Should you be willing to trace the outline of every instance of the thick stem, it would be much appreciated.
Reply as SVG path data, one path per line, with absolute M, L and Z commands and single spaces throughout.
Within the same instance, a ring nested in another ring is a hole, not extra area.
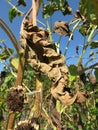
M 19 57 L 19 63 L 18 68 L 18 72 L 15 85 L 17 88 L 18 85 L 22 85 L 23 77 L 24 73 L 24 69 L 27 56 L 28 52 L 27 54 L 28 50 L 28 48 L 27 45 L 24 51 L 24 52 L 21 53 Z
M 33 26 L 36 26 L 37 24 L 37 15 L 41 4 L 42 0 L 32 0 L 32 10 L 33 8 L 32 16 L 32 20 Z
M 32 19 L 33 26 L 36 26 L 37 22 L 36 24 L 36 15 L 37 17 L 36 12 L 37 14 L 36 9 L 36 0 L 32 0 L 32 9 L 33 7 Z
M 35 101 L 34 105 L 36 112 L 35 110 L 34 117 L 37 118 L 41 115 L 42 107 L 42 87 L 43 89 L 42 84 L 40 80 L 40 76 L 41 75 L 37 74 L 36 79 L 36 91 L 39 91 L 39 93 L 36 93 Z
M 40 80 L 40 74 L 37 74 L 36 79 L 36 91 L 35 98 L 34 105 L 31 109 L 29 117 L 29 119 L 33 119 L 33 118 L 38 120 L 39 124 L 38 123 L 40 129 L 40 124 L 39 120 L 40 118 L 39 117 L 41 116 L 42 108 L 42 94 L 43 86 Z M 33 123 L 33 122 L 32 121 L 32 123 Z
M 24 74 L 24 70 L 26 58 L 27 53 L 27 49 L 26 47 L 25 53 L 20 54 L 19 61 L 18 72 L 16 80 L 15 87 L 19 86 L 17 85 L 22 85 L 23 76 Z M 9 118 L 8 116 L 7 126 L 6 130 L 14 130 L 15 118 L 16 112 L 12 112 L 9 116 Z M 25 56 L 25 57 L 24 58 L 24 56 Z
M 6 130 L 14 130 L 15 119 L 15 115 L 16 113 L 15 112 L 11 112 L 9 115 L 7 123 Z

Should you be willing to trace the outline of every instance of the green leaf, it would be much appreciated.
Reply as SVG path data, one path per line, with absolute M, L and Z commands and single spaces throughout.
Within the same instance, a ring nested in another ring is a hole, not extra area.
M 69 81 L 72 82 L 76 79 L 76 76 L 69 75 Z
M 19 58 L 12 58 L 10 61 L 11 66 L 15 69 L 18 70 Z
M 95 69 L 94 75 L 95 73 L 96 80 L 98 83 L 98 69 Z
M 17 16 L 18 12 L 16 8 L 11 8 L 9 11 L 9 18 L 10 22 L 13 22 L 13 19 Z
M 9 58 L 10 55 L 9 54 L 7 50 L 6 51 L 6 47 L 5 50 L 4 48 L 2 53 L 0 53 L 0 60 L 7 60 L 5 59 Z M 11 54 L 13 54 L 14 50 L 10 48 L 8 48 Z
M 64 1 L 61 5 L 59 9 L 59 11 L 60 9 L 63 14 L 64 15 L 68 15 L 72 13 L 72 8 L 69 6 L 67 1 Z M 60 2 L 59 1 L 59 3 L 60 3 Z
M 52 15 L 53 15 L 53 14 L 57 9 L 58 11 L 58 8 L 55 3 L 50 4 L 52 3 L 48 4 L 49 5 L 44 5 L 43 12 L 43 17 L 46 18 Z
M 67 68 L 69 69 L 69 73 L 73 76 L 76 76 L 77 74 L 77 67 L 75 65 L 71 65 Z
M 80 11 L 82 15 L 84 15 L 87 20 L 93 24 L 98 25 L 98 1 L 96 0 L 81 0 L 80 5 Z
M 93 49 L 98 48 L 98 41 L 96 41 L 98 40 L 94 41 L 90 44 L 90 48 Z
M 70 6 L 69 6 L 67 1 L 65 0 L 60 0 L 62 1 L 56 0 L 52 1 L 54 2 L 49 2 L 49 4 L 43 6 L 43 17 L 46 18 L 52 15 L 53 15 L 54 12 L 59 10 L 64 14 L 62 15 L 71 14 L 72 10 Z
M 81 25 L 79 29 L 79 32 L 84 36 L 85 36 L 89 35 L 90 31 L 88 31 L 88 26 L 86 25 Z

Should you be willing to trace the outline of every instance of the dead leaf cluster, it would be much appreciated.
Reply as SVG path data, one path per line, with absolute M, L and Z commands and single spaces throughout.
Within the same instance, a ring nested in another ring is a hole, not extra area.
M 76 93 L 73 97 L 71 93 L 64 88 L 67 88 L 68 84 L 68 69 L 65 63 L 65 59 L 64 56 L 56 52 L 55 48 L 54 50 L 54 46 L 49 40 L 49 35 L 47 31 L 42 28 L 38 27 L 39 26 L 34 26 L 26 20 L 23 24 L 23 28 L 22 28 L 20 33 L 21 33 L 20 43 L 23 48 L 25 49 L 26 45 L 27 45 L 29 49 L 27 55 L 28 55 L 27 60 L 30 65 L 36 70 L 40 72 L 44 73 L 50 78 L 52 82 L 51 93 L 55 99 L 57 99 L 61 101 L 63 103 L 67 105 L 69 105 L 73 103 L 76 99 L 77 95 Z M 58 21 L 60 22 L 55 23 L 54 30 L 57 33 L 63 35 L 69 35 L 70 33 L 70 31 L 68 25 L 64 22 Z M 63 29 L 63 31 L 60 30 Z

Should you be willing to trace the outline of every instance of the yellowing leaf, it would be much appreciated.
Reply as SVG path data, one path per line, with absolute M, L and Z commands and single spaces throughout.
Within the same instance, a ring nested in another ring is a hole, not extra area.
M 19 58 L 12 58 L 10 61 L 11 66 L 15 69 L 18 70 Z

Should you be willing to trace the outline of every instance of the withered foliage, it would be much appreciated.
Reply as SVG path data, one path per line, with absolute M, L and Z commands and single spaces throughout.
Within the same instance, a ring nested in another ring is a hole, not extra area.
M 66 36 L 67 35 L 68 37 L 71 33 L 71 31 L 69 29 L 69 25 L 64 21 L 57 21 L 56 23 L 55 21 L 54 28 L 54 32 L 58 34 Z
M 65 59 L 63 55 L 57 53 L 55 49 L 54 50 L 54 46 L 49 40 L 49 35 L 47 31 L 42 28 L 38 27 L 39 26 L 34 26 L 26 19 L 25 18 L 23 25 L 21 29 L 21 37 L 20 42 L 21 46 L 25 49 L 27 45 L 29 47 L 27 56 L 28 54 L 27 60 L 30 65 L 36 70 L 40 72 L 44 73 L 51 79 L 52 83 L 51 92 L 53 96 L 54 97 L 62 102 L 67 105 L 68 105 L 72 104 L 75 100 L 76 98 L 76 94 L 75 96 L 71 96 L 69 92 L 68 92 L 66 88 L 67 88 L 68 82 L 68 69 L 65 63 Z M 69 32 L 70 32 L 67 24 L 63 22 L 60 23 L 62 23 L 60 28 L 64 28 L 64 32 L 61 32 L 61 34 L 66 35 L 68 34 L 69 36 Z M 55 30 L 56 32 L 56 29 Z
M 23 86 L 18 86 L 17 88 L 15 87 L 11 87 L 9 93 L 8 91 L 7 100 L 7 105 L 8 109 L 12 110 L 10 111 L 16 111 L 14 112 L 19 111 L 21 111 L 23 109 L 25 97 L 25 92 L 23 88 L 21 87 Z
M 28 63 L 36 70 L 45 74 L 50 78 L 52 82 L 51 89 L 51 94 L 52 94 L 54 98 L 59 100 L 66 105 L 74 104 L 72 103 L 75 101 L 80 102 L 84 102 L 86 98 L 84 97 L 85 93 L 83 92 L 76 91 L 76 94 L 72 94 L 69 90 L 68 85 L 68 68 L 66 64 L 65 63 L 65 59 L 63 55 L 56 52 L 54 45 L 50 42 L 49 33 L 45 30 L 44 29 L 37 26 L 33 26 L 33 24 L 28 21 L 30 20 L 26 19 L 25 19 L 22 24 L 22 27 L 20 31 L 21 36 L 20 41 L 21 47 L 25 50 L 27 46 L 28 48 L 28 50 L 26 58 Z M 71 32 L 68 25 L 65 21 L 56 21 L 54 25 L 54 32 L 59 34 L 62 35 L 70 35 Z M 79 73 L 80 77 L 82 75 L 80 71 L 81 66 L 80 64 L 80 68 L 78 67 L 80 74 Z M 82 99 L 83 97 L 83 101 Z

